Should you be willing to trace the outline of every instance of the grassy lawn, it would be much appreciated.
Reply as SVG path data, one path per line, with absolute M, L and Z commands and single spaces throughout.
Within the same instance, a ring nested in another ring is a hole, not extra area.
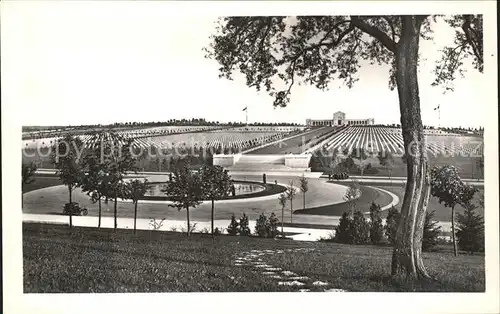
M 189 239 L 179 233 L 140 231 L 134 236 L 130 230 L 119 230 L 115 233 L 110 229 L 76 228 L 70 229 L 66 226 L 24 223 L 23 227 L 24 293 L 49 292 L 160 292 L 185 291 L 297 291 L 297 288 L 278 285 L 276 280 L 263 275 L 250 266 L 235 266 L 233 262 L 237 254 L 253 250 L 299 248 L 314 248 L 315 251 L 305 253 L 267 254 L 262 257 L 263 261 L 315 280 L 328 281 L 333 287 L 355 291 L 485 291 L 484 256 L 461 255 L 455 259 L 450 253 L 424 253 L 424 261 L 430 273 L 437 277 L 435 282 L 408 282 L 389 278 L 391 247 L 351 246 L 332 243 L 306 242 L 240 237 L 220 236 L 213 240 L 205 235 L 195 234 Z
M 388 204 L 392 201 L 392 197 L 386 193 L 377 190 L 366 186 L 360 186 L 361 191 L 361 195 L 356 201 L 356 205 L 360 210 L 365 211 L 369 211 L 370 206 L 373 201 L 379 205 L 384 206 Z M 324 206 L 295 210 L 294 214 L 318 215 L 335 216 L 341 216 L 343 212 L 350 211 L 348 203 L 341 203 L 339 204 L 335 204 Z M 333 183 L 344 185 L 349 185 L 341 181 Z

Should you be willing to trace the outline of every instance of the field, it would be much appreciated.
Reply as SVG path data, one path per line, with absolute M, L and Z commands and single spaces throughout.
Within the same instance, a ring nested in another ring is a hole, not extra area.
M 429 281 L 408 282 L 403 279 L 393 279 L 388 276 L 390 272 L 391 248 L 372 246 L 352 246 L 333 243 L 304 242 L 243 237 L 220 236 L 213 240 L 204 234 L 194 234 L 189 240 L 181 233 L 141 231 L 134 235 L 128 230 L 118 230 L 87 228 L 75 228 L 71 230 L 66 226 L 24 223 L 23 228 L 23 243 L 24 293 L 46 293 L 69 292 L 79 293 L 100 292 L 165 292 L 188 291 L 192 292 L 243 291 L 296 291 L 307 288 L 313 291 L 334 288 L 350 291 L 485 291 L 484 255 L 461 255 L 457 258 L 450 258 L 449 246 L 442 252 L 423 253 L 424 262 L 429 272 L 437 280 Z M 301 287 L 278 285 L 279 280 L 263 274 L 253 264 L 237 264 L 234 260 L 252 250 L 270 250 L 260 258 L 263 262 L 308 278 Z M 323 288 L 311 284 L 314 280 L 328 284 Z
M 383 127 L 350 127 L 334 135 L 327 141 L 322 150 L 316 151 L 311 166 L 313 171 L 327 171 L 331 158 L 331 154 L 334 150 L 341 151 L 345 149 L 356 152 L 357 149 L 363 148 L 368 156 L 366 162 L 371 164 L 372 168 L 364 173 L 367 175 L 394 176 L 406 177 L 406 165 L 403 161 L 403 141 L 400 129 Z M 484 176 L 483 170 L 478 167 L 477 162 L 483 153 L 484 145 L 483 138 L 475 136 L 465 136 L 446 133 L 433 130 L 426 130 L 427 149 L 430 166 L 442 166 L 448 164 L 455 165 L 462 177 L 478 179 Z M 376 156 L 379 151 L 392 153 L 394 160 L 394 164 L 391 171 L 380 166 Z M 359 169 L 350 169 L 348 173 L 354 175 L 360 175 Z M 327 152 L 322 157 L 321 152 Z
M 345 147 L 350 151 L 358 148 L 362 148 L 371 153 L 376 153 L 380 151 L 384 151 L 401 156 L 404 151 L 401 129 L 381 127 L 350 127 L 345 130 L 333 136 L 326 146 L 328 150 L 337 149 L 341 152 Z M 483 138 L 474 136 L 464 136 L 442 133 L 432 132 L 429 130 L 426 135 L 428 153 L 437 156 L 441 154 L 454 156 L 458 155 L 463 156 L 477 156 L 483 154 Z
M 126 139 L 130 138 L 134 140 L 134 147 L 145 149 L 151 147 L 162 148 L 204 146 L 208 148 L 228 147 L 237 148 L 241 150 L 273 140 L 279 139 L 288 134 L 294 132 L 299 132 L 301 128 L 295 127 L 248 127 L 230 128 L 200 127 L 193 126 L 189 127 L 167 127 L 122 131 L 116 133 Z M 49 147 L 55 143 L 57 137 L 45 137 L 43 138 L 35 138 L 23 141 L 22 147 L 27 150 L 32 149 Z M 96 140 L 94 135 L 88 134 L 79 136 L 86 147 L 92 147 Z

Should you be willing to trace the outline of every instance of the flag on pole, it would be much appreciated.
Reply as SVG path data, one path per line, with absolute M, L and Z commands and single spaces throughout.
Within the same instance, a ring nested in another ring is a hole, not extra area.
M 247 107 L 246 107 L 241 111 L 246 111 L 247 109 Z
M 440 105 L 439 105 L 435 108 L 434 109 L 434 110 L 438 110 L 440 107 Z

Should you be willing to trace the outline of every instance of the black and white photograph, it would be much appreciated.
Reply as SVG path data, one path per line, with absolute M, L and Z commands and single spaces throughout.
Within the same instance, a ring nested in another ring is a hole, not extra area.
M 7 1 L 2 3 L 2 125 L 4 300 L 11 296 L 3 313 L 146 312 L 156 312 L 304 312 L 319 309 L 331 312 L 490 313 L 500 312 L 498 266 L 498 130 L 496 1 L 273 1 L 267 2 L 97 1 Z M 109 309 L 89 297 L 105 301 Z

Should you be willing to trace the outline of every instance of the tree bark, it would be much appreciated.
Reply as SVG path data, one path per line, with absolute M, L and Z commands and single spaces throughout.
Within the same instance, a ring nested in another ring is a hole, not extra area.
M 290 199 L 290 205 L 291 203 L 290 212 L 291 223 L 293 223 L 293 201 L 294 200 Z
M 215 237 L 214 232 L 214 200 L 212 197 L 211 204 L 212 205 L 211 212 L 211 230 L 212 238 L 214 238 Z
M 455 237 L 455 226 L 454 222 L 455 210 L 455 206 L 452 206 L 452 215 L 451 219 L 452 233 L 452 238 L 454 251 L 454 255 L 456 258 L 457 254 L 457 245 Z
M 134 203 L 134 234 L 136 234 L 136 228 L 137 212 L 138 200 L 135 200 Z
M 417 76 L 418 53 L 420 28 L 423 18 L 416 16 L 402 16 L 402 24 L 401 37 L 396 47 L 395 55 L 396 69 L 396 78 L 401 116 L 401 124 L 407 162 L 407 182 L 395 242 L 392 259 L 391 272 L 392 276 L 403 275 L 412 278 L 430 278 L 424 266 L 421 254 L 422 248 L 423 229 L 426 209 L 428 203 L 430 190 L 430 179 L 428 173 L 428 162 L 420 110 L 419 92 Z
M 305 209 L 306 197 L 306 195 L 304 191 L 303 193 L 303 209 Z
M 69 215 L 69 227 L 72 228 L 72 209 L 71 205 L 72 201 L 72 186 L 70 185 L 68 185 L 69 197 L 70 208 Z

